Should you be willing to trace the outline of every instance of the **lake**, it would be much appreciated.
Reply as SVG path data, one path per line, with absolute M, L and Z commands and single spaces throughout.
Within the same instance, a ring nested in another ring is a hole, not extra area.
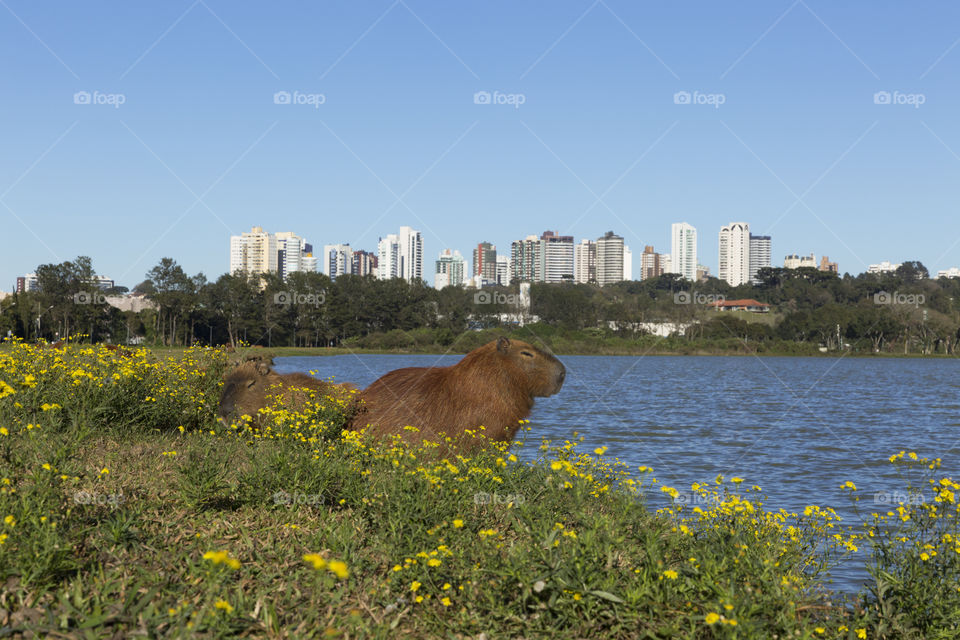
M 651 356 L 562 356 L 568 375 L 560 394 L 536 400 L 526 445 L 517 452 L 522 459 L 533 459 L 542 437 L 560 443 L 578 433 L 584 436 L 583 452 L 607 445 L 606 456 L 627 462 L 634 471 L 639 465 L 652 466 L 659 481 L 688 494 L 692 483 L 713 480 L 717 474 L 743 477 L 746 485 L 760 484 L 766 497 L 765 508 L 798 511 L 810 504 L 834 507 L 841 515 L 849 514 L 849 500 L 839 488 L 848 479 L 858 485 L 863 512 L 883 508 L 903 487 L 887 457 L 901 450 L 915 451 L 922 456 L 943 459 L 942 473 L 957 478 L 960 461 L 960 362 L 944 359 Z M 357 354 L 323 357 L 288 357 L 275 360 L 278 372 L 315 370 L 318 377 L 352 382 L 362 388 L 391 369 L 409 366 L 450 365 L 462 356 Z M 835 587 L 855 591 L 863 575 L 853 568 L 834 571 Z M 654 492 L 650 502 L 663 501 L 667 496 Z

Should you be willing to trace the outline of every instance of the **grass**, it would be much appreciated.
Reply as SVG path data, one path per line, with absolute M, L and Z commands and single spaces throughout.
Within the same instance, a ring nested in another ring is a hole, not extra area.
M 647 503 L 648 494 L 679 496 L 678 489 L 658 484 L 652 469 L 627 469 L 601 449 L 581 453 L 575 441 L 542 446 L 534 464 L 522 464 L 504 446 L 489 442 L 478 454 L 441 459 L 430 444 L 375 443 L 354 432 L 342 432 L 344 398 L 313 397 L 301 408 L 271 406 L 257 430 L 242 422 L 227 429 L 214 422 L 217 389 L 227 356 L 215 350 L 192 350 L 175 359 L 140 350 L 130 359 L 93 347 L 72 346 L 55 352 L 15 344 L 0 362 L 0 635 L 92 638 L 143 635 L 152 637 L 391 638 L 397 637 L 746 638 L 956 638 L 960 570 L 954 482 L 935 477 L 937 462 L 901 452 L 890 460 L 904 470 L 908 495 L 928 497 L 893 506 L 888 514 L 864 514 L 862 527 L 842 526 L 827 506 L 792 514 L 764 510 L 762 492 L 734 478 L 706 479 L 684 494 L 696 497 L 655 512 Z M 856 599 L 846 599 L 823 586 L 831 566 L 852 553 L 864 559 L 877 580 Z

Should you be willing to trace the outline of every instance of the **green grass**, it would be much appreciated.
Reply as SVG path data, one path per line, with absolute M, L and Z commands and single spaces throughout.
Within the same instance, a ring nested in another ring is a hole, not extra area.
M 599 451 L 582 454 L 573 441 L 540 448 L 536 461 L 525 465 L 501 447 L 492 445 L 475 455 L 440 460 L 434 448 L 370 442 L 355 433 L 340 434 L 336 399 L 319 398 L 297 411 L 275 406 L 262 429 L 224 428 L 214 422 L 216 383 L 225 355 L 206 350 L 158 360 L 148 352 L 131 359 L 73 346 L 57 356 L 17 346 L 0 363 L 0 516 L 0 635 L 86 638 L 147 637 L 396 638 L 858 638 L 858 629 L 871 638 L 957 638 L 959 554 L 952 484 L 913 483 L 939 511 L 909 505 L 860 529 L 843 528 L 826 508 L 795 515 L 764 511 L 761 492 L 734 479 L 709 479 L 695 489 L 696 503 L 657 511 L 647 506 L 646 492 L 664 495 L 678 490 L 658 484 L 650 470 L 628 470 Z M 829 569 L 856 547 L 878 579 L 858 600 L 846 599 L 825 587 Z M 901 455 L 894 463 L 934 474 L 936 463 Z

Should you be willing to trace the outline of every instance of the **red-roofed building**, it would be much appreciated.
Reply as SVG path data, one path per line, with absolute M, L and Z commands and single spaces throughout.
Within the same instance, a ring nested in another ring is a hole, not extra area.
M 770 311 L 770 304 L 759 302 L 752 299 L 742 299 L 740 300 L 722 300 L 710 303 L 716 311 L 746 311 L 760 313 L 765 313 Z

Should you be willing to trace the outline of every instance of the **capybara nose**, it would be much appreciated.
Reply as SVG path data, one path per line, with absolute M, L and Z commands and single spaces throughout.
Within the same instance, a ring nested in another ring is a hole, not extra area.
M 561 363 L 557 378 L 557 385 L 558 387 L 562 385 L 565 379 L 565 372 L 566 374 L 565 368 Z

